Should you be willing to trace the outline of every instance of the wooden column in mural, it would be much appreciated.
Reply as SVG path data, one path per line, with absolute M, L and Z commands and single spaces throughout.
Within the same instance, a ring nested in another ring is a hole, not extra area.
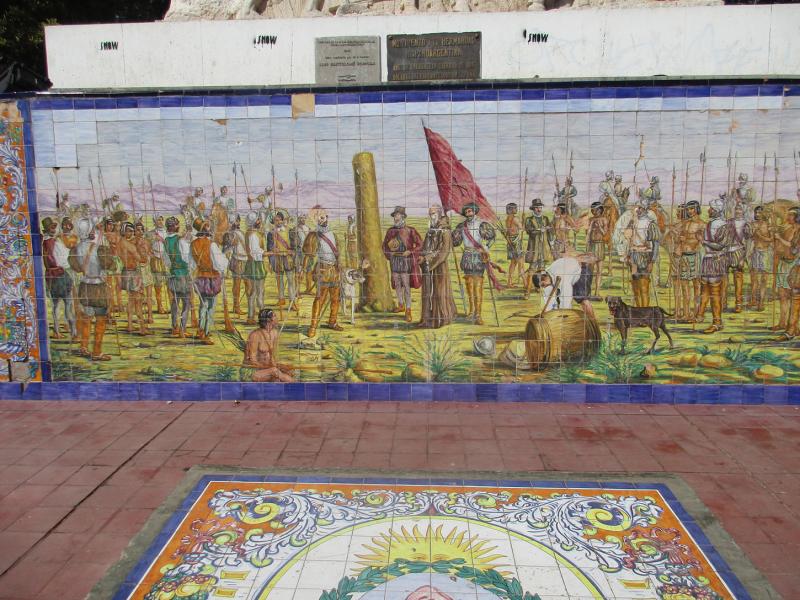
M 356 215 L 359 254 L 360 260 L 369 260 L 369 268 L 365 270 L 365 281 L 361 286 L 361 296 L 359 304 L 359 310 L 374 312 L 390 311 L 394 305 L 387 262 L 382 251 L 382 233 L 380 223 L 380 216 L 376 175 L 373 155 L 368 152 L 360 152 L 353 157 Z

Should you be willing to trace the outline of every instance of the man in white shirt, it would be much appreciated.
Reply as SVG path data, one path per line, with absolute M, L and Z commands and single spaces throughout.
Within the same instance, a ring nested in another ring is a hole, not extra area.
M 583 255 L 571 254 L 556 260 L 546 269 L 533 275 L 533 283 L 536 289 L 542 291 L 543 303 L 542 313 L 556 309 L 571 309 L 573 301 L 578 303 L 586 315 L 592 319 L 596 319 L 590 300 L 592 285 L 592 263 L 597 259 L 590 255 Z M 559 286 L 554 290 L 557 281 Z

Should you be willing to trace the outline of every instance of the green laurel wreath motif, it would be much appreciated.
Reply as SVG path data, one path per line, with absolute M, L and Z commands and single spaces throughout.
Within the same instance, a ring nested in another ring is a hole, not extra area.
M 398 559 L 391 564 L 384 567 L 367 567 L 356 577 L 343 577 L 336 588 L 322 593 L 319 600 L 351 600 L 352 594 L 368 592 L 391 579 L 410 574 L 427 572 L 430 568 L 435 573 L 452 575 L 469 581 L 500 597 L 509 600 L 541 600 L 540 596 L 523 590 L 517 578 L 505 578 L 497 571 L 493 569 L 480 570 L 468 565 L 462 557 L 455 559 L 431 562 L 421 561 L 410 561 L 406 559 Z

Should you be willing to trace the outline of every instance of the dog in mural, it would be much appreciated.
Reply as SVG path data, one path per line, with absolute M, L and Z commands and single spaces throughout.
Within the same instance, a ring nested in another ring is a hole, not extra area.
M 625 354 L 625 348 L 628 330 L 635 327 L 649 327 L 654 334 L 655 338 L 647 354 L 651 354 L 660 338 L 659 328 L 669 338 L 670 349 L 674 348 L 673 340 L 666 327 L 666 316 L 673 316 L 658 306 L 634 307 L 626 304 L 620 297 L 614 296 L 604 298 L 614 321 L 614 325 L 621 335 L 622 343 L 621 354 Z
M 355 317 L 356 307 L 359 297 L 357 285 L 363 284 L 366 280 L 365 272 L 370 266 L 369 261 L 363 260 L 360 269 L 351 268 L 343 270 L 341 280 L 341 305 L 346 315 L 347 313 L 349 304 L 350 318 L 350 323 L 355 325 Z

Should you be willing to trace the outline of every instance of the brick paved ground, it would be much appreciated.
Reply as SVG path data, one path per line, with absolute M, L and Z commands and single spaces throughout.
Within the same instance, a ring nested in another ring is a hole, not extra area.
M 481 470 L 524 471 L 671 472 L 683 477 L 777 590 L 787 599 L 799 597 L 800 573 L 795 560 L 800 553 L 800 407 L 751 406 L 512 404 L 449 404 L 329 402 L 257 403 L 74 402 L 0 402 L 0 600 L 81 599 L 111 566 L 154 508 L 164 501 L 190 466 L 201 464 L 242 466 L 389 469 L 424 472 Z

